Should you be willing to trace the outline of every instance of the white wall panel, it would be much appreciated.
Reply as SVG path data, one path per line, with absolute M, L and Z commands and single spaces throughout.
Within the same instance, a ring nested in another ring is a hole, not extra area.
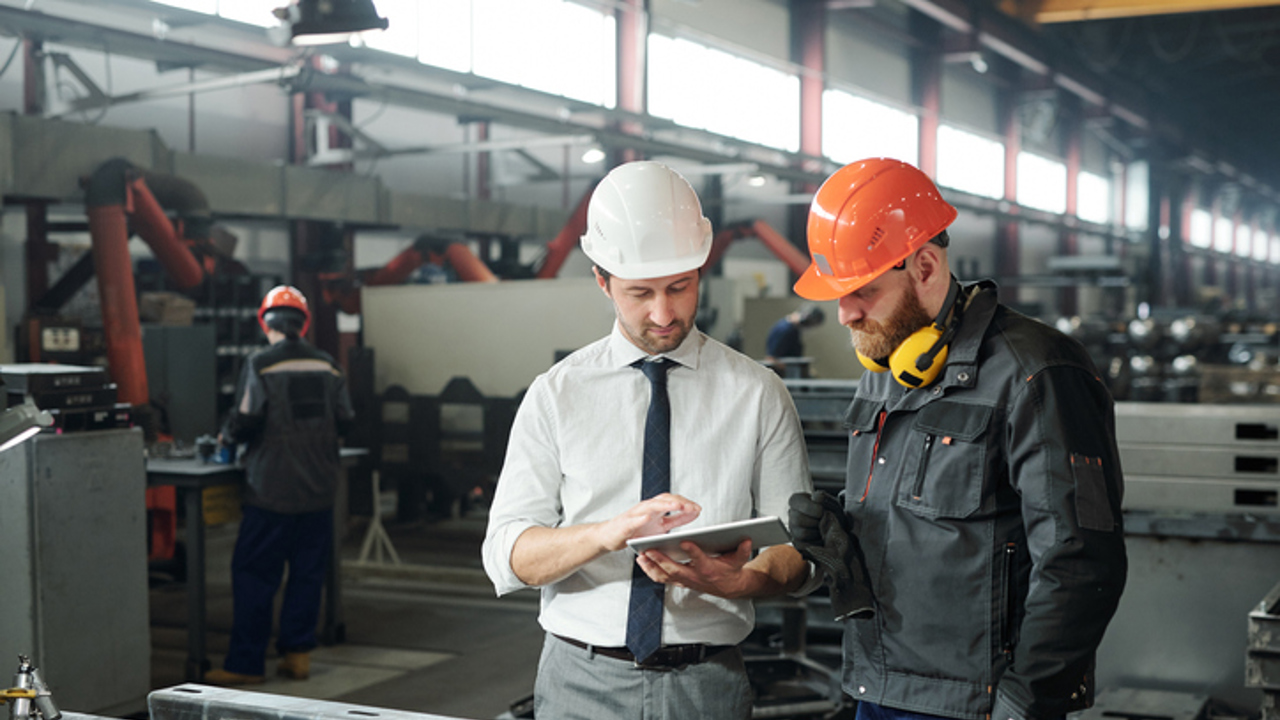
M 467 376 L 484 396 L 512 397 L 553 364 L 556 351 L 578 349 L 609 333 L 614 316 L 612 305 L 591 279 L 509 281 L 496 284 L 419 285 L 365 288 L 362 296 L 364 343 L 375 351 L 375 387 L 379 393 L 395 383 L 415 394 L 438 394 L 453 376 Z

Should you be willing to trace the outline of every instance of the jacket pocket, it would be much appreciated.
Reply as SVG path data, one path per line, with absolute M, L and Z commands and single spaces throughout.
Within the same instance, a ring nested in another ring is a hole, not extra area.
M 991 406 L 938 401 L 921 408 L 915 419 L 906 467 L 913 471 L 905 474 L 897 496 L 897 505 L 921 516 L 959 518 L 968 517 L 978 510 L 982 502 L 986 453 L 986 436 L 993 412 Z
M 1075 505 L 1080 528 L 1111 533 L 1115 528 L 1115 522 L 1107 491 L 1104 471 L 1101 458 L 1073 453 L 1069 456 L 1075 488 Z
M 864 500 L 870 491 L 875 471 L 875 456 L 878 449 L 880 424 L 883 413 L 883 403 L 862 398 L 855 398 L 845 415 L 844 424 L 848 432 L 848 445 L 846 465 L 846 508 L 851 510 Z

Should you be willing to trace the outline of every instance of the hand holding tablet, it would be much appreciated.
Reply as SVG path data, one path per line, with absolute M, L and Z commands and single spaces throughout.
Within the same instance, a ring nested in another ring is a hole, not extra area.
M 790 537 L 782 521 L 777 516 L 769 516 L 704 527 L 680 529 L 663 534 L 629 539 L 626 544 L 637 554 L 650 550 L 659 550 L 678 562 L 688 562 L 689 555 L 680 547 L 680 543 L 686 541 L 695 542 L 706 554 L 713 555 L 734 551 L 744 539 L 751 539 L 753 549 L 760 549 L 768 546 L 789 543 Z

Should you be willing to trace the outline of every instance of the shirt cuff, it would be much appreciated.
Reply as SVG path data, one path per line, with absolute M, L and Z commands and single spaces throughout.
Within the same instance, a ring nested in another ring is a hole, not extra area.
M 516 541 L 523 532 L 537 524 L 529 521 L 513 521 L 493 531 L 485 540 L 482 550 L 482 557 L 486 573 L 493 583 L 498 597 L 532 586 L 525 583 L 516 575 L 511 566 L 511 555 Z

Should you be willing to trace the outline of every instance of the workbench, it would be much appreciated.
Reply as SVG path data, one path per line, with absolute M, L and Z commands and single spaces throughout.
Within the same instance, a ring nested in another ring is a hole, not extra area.
M 147 487 L 174 486 L 185 513 L 185 545 L 188 623 L 187 657 L 184 676 L 190 681 L 201 681 L 209 666 L 206 654 L 206 557 L 204 511 L 204 489 L 244 483 L 244 468 L 240 465 L 205 461 L 194 458 L 151 458 L 146 461 Z M 345 638 L 345 625 L 342 618 L 339 544 L 341 535 L 335 525 L 334 542 L 326 578 L 324 623 L 320 633 L 321 640 L 327 643 L 342 642 Z M 343 467 L 351 466 L 368 452 L 362 448 L 344 448 L 340 451 Z M 339 492 L 339 503 L 343 495 Z

